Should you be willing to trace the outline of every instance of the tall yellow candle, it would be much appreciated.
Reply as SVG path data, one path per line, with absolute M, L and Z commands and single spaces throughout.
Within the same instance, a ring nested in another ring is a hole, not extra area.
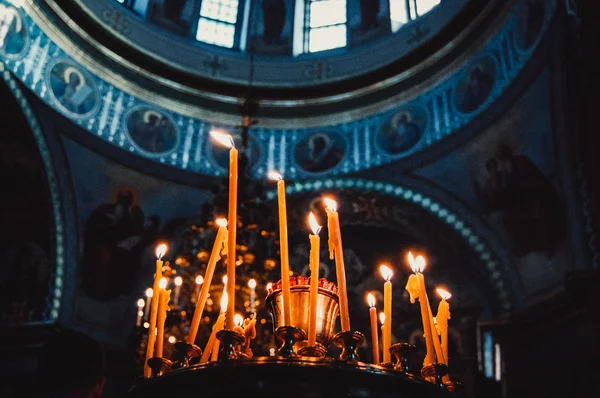
M 439 330 L 441 337 L 441 345 L 444 357 L 445 362 L 444 363 L 448 366 L 448 321 L 451 317 L 450 314 L 449 303 L 446 301 L 452 296 L 449 292 L 443 289 L 439 288 L 435 289 L 442 299 L 439 304 L 436 319 Z
M 383 333 L 385 333 L 383 352 L 383 363 L 391 363 L 391 354 L 389 350 L 391 343 L 392 315 L 392 288 L 391 279 L 393 275 L 393 271 L 386 265 L 380 265 L 380 272 L 385 281 L 384 286 L 384 301 L 385 327 Z
M 435 363 L 435 360 L 430 317 L 428 309 L 427 299 L 424 276 L 422 273 L 426 265 L 425 260 L 422 256 L 419 256 L 415 259 L 410 251 L 408 254 L 408 260 L 411 267 L 416 276 L 416 282 L 418 290 L 418 296 L 420 307 L 423 327 L 426 343 L 427 353 L 424 362 L 425 366 Z M 409 285 L 411 281 L 409 277 Z M 408 283 L 407 285 L 407 291 L 408 289 Z
M 379 315 L 379 319 L 381 326 L 382 343 L 382 347 L 388 346 L 392 345 L 386 341 L 385 329 L 386 325 L 386 317 L 384 312 L 380 312 Z
M 310 307 L 309 316 L 308 339 L 308 346 L 315 346 L 317 333 L 316 329 L 317 325 L 317 311 L 318 289 L 320 258 L 320 239 L 319 234 L 321 227 L 318 223 L 312 211 L 309 216 L 309 222 L 312 232 L 309 236 L 311 249 L 310 250 L 309 263 L 311 275 L 310 276 L 310 299 L 309 303 Z
M 432 334 L 432 340 L 435 351 L 436 358 L 436 362 L 446 364 L 445 356 L 444 356 L 438 332 L 438 328 L 436 325 L 436 321 L 433 315 L 428 297 L 426 300 L 427 304 L 429 317 L 430 321 L 430 326 Z
M 285 193 L 285 183 L 282 177 L 279 173 L 273 171 L 268 174 L 270 179 L 277 181 L 278 201 L 279 226 L 280 242 L 280 256 L 281 270 L 282 292 L 283 315 L 284 319 L 284 325 L 291 326 L 291 301 L 289 275 L 290 270 L 289 263 L 288 231 L 287 222 L 286 194 Z
M 211 352 L 214 351 L 218 353 L 219 345 L 218 346 L 219 341 L 217 340 L 216 335 L 221 329 L 222 331 L 225 321 L 225 312 L 227 311 L 228 303 L 228 297 L 226 292 L 223 292 L 223 295 L 221 299 L 221 311 L 219 316 L 213 327 L 207 343 L 204 350 L 200 360 L 200 363 L 208 362 L 211 357 Z
M 171 291 L 169 290 L 165 290 L 167 283 L 167 279 L 163 278 L 160 283 L 160 294 L 158 314 L 157 327 L 156 354 L 155 352 L 155 357 L 163 357 L 164 333 L 164 329 L 168 307 Z
M 373 294 L 369 293 L 367 296 L 367 299 L 369 307 L 370 318 L 371 336 L 371 340 L 373 360 L 373 364 L 379 364 L 380 362 L 379 350 L 378 331 L 377 323 L 376 302 L 375 298 Z
M 226 329 L 232 330 L 234 326 L 235 298 L 236 248 L 237 214 L 238 165 L 238 152 L 234 145 L 233 139 L 230 135 L 215 131 L 211 132 L 212 137 L 222 144 L 230 148 L 229 177 L 228 225 L 227 264 L 228 286 L 227 284 L 228 301 L 228 310 L 226 314 Z
M 227 220 L 221 218 L 216 220 L 216 222 L 219 227 L 208 263 L 201 290 L 197 300 L 194 314 L 186 341 L 189 344 L 194 344 L 196 338 L 202 315 L 209 292 L 216 265 L 221 256 L 221 253 L 224 243 L 227 239 Z
M 328 219 L 329 245 L 330 259 L 335 258 L 339 297 L 340 309 L 340 318 L 342 331 L 350 331 L 350 323 L 346 283 L 345 267 L 344 262 L 339 216 L 337 212 L 337 202 L 330 198 L 324 198 Z
M 149 322 L 149 328 L 147 346 L 146 360 L 144 364 L 144 377 L 151 377 L 151 370 L 147 363 L 148 360 L 154 356 L 154 345 L 156 338 L 155 333 L 157 321 L 159 294 L 159 283 L 162 278 L 162 269 L 163 263 L 162 258 L 167 250 L 167 245 L 161 244 L 157 246 L 155 253 L 157 258 L 156 263 L 156 267 L 151 306 Z

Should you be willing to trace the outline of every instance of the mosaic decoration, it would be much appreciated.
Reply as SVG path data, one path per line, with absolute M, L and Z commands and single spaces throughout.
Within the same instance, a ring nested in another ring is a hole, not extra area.
M 158 110 L 144 106 L 132 109 L 126 116 L 126 134 L 130 141 L 138 151 L 142 152 L 150 156 L 158 156 L 165 155 L 173 151 L 177 146 L 179 139 L 179 132 L 174 122 L 165 114 Z
M 501 30 L 466 64 L 453 75 L 410 101 L 398 104 L 396 108 L 381 114 L 326 128 L 327 134 L 334 131 L 343 138 L 342 156 L 335 165 L 319 166 L 315 169 L 307 163 L 308 154 L 299 152 L 298 148 L 307 147 L 311 139 L 318 144 L 314 129 L 275 129 L 251 128 L 250 136 L 257 153 L 252 178 L 261 179 L 269 169 L 276 168 L 287 179 L 310 178 L 316 172 L 329 175 L 341 175 L 371 168 L 419 153 L 464 127 L 491 105 L 511 83 L 528 61 L 547 27 L 555 9 L 555 1 L 522 0 L 512 11 Z M 235 134 L 235 126 L 214 126 L 209 122 L 175 114 L 150 103 L 153 98 L 140 98 L 127 93 L 85 70 L 54 42 L 22 11 L 8 13 L 23 16 L 19 35 L 30 38 L 25 50 L 12 57 L 0 51 L 6 67 L 40 98 L 95 136 L 135 154 L 175 167 L 213 176 L 223 176 L 225 171 L 213 146 L 204 144 L 208 133 L 213 127 L 222 127 Z M 144 125 L 143 118 L 134 123 L 135 109 L 151 109 L 167 118 L 162 121 L 169 127 Z M 148 134 L 158 134 L 159 129 L 163 134 L 158 148 L 147 142 Z M 0 4 L 7 9 L 16 10 L 7 0 L 0 0 Z M 342 139 L 332 135 L 329 140 L 341 145 Z M 17 27 L 14 21 L 9 27 L 15 36 Z M 528 14 L 522 15 L 523 7 L 527 7 Z M 132 124 L 141 123 L 136 129 Z

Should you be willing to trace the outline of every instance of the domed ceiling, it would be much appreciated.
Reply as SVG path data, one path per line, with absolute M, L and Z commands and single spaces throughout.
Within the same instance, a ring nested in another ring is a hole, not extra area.
M 292 48 L 299 39 L 306 53 L 265 54 L 265 35 L 263 2 L 207 1 L 217 9 L 236 3 L 240 22 L 236 27 L 232 47 L 205 43 L 207 37 L 195 35 L 203 14 L 201 2 L 190 0 L 172 16 L 164 6 L 178 2 L 133 2 L 128 0 L 37 2 L 20 0 L 14 14 L 26 29 L 8 33 L 2 51 L 8 68 L 40 98 L 98 138 L 139 157 L 213 177 L 225 175 L 224 152 L 205 140 L 212 127 L 225 128 L 236 136 L 241 116 L 239 106 L 248 93 L 248 77 L 253 76 L 251 96 L 256 103 L 258 124 L 251 128 L 248 147 L 252 178 L 263 178 L 267 170 L 277 168 L 286 178 L 299 179 L 352 173 L 404 159 L 406 165 L 439 142 L 467 126 L 504 92 L 531 56 L 554 11 L 554 2 L 535 2 L 541 6 L 532 7 L 524 2 L 446 0 L 427 9 L 436 2 L 427 0 L 409 1 L 408 11 L 414 19 L 403 24 L 388 1 L 381 1 L 373 27 L 361 27 L 361 1 L 322 1 L 346 5 L 346 41 L 343 47 L 319 51 L 310 48 L 310 36 L 291 34 L 300 9 L 287 6 L 279 43 L 287 32 Z M 186 34 L 149 11 L 158 3 L 171 19 L 188 21 Z M 360 34 L 367 35 L 360 43 L 355 40 Z M 429 10 L 419 17 L 419 9 Z M 159 44 L 162 53 L 152 48 Z M 380 33 L 367 33 L 374 28 Z M 14 8 L 5 0 L 5 7 Z

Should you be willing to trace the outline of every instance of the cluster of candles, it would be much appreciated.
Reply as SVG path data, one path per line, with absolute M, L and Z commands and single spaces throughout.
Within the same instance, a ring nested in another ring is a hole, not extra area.
M 450 319 L 450 312 L 448 300 L 452 295 L 446 290 L 438 287 L 436 291 L 441 298 L 436 316 L 433 315 L 427 294 L 423 271 L 426 265 L 426 260 L 421 254 L 415 258 L 410 251 L 408 257 L 408 262 L 413 272 L 408 279 L 406 289 L 409 293 L 411 304 L 418 298 L 419 302 L 427 353 L 424 362 L 424 366 L 436 363 L 448 364 L 448 319 Z M 393 270 L 386 265 L 381 265 L 379 270 L 384 280 L 384 311 L 379 314 L 379 320 L 381 324 L 382 346 L 383 356 L 382 363 L 390 363 L 391 359 L 390 353 L 392 330 L 392 284 Z M 367 302 L 370 308 L 370 320 L 373 363 L 380 363 L 376 302 L 374 295 L 370 292 L 367 296 Z
M 218 218 L 216 222 L 219 227 L 203 279 L 202 288 L 197 290 L 196 307 L 186 340 L 187 344 L 194 344 L 212 281 L 216 265 L 222 253 L 236 253 L 238 152 L 230 135 L 212 130 L 211 135 L 217 141 L 230 148 L 228 220 Z M 426 292 L 423 274 L 425 259 L 421 256 L 414 257 L 409 252 L 409 262 L 415 274 L 409 278 L 406 288 L 409 292 L 413 303 L 418 298 L 420 303 L 427 348 L 427 354 L 424 365 L 435 363 L 447 363 L 447 320 L 449 316 L 449 308 L 446 301 L 450 294 L 438 288 L 438 292 L 442 297 L 437 317 L 433 318 Z M 227 255 L 227 281 L 221 302 L 221 312 L 214 326 L 200 362 L 206 362 L 211 352 L 214 360 L 218 349 L 217 332 L 223 328 L 241 332 L 248 337 L 252 332 L 246 334 L 247 327 L 252 330 L 256 318 L 244 320 L 235 314 L 236 255 Z M 336 201 L 327 197 L 323 199 L 327 216 L 330 259 L 335 259 L 341 326 L 342 333 L 351 331 L 347 296 L 346 279 L 340 224 Z M 150 312 L 148 345 L 146 358 L 162 357 L 162 346 L 164 338 L 164 323 L 168 303 L 170 299 L 170 290 L 166 290 L 166 280 L 161 277 L 162 257 L 167 247 L 162 245 L 157 248 L 156 271 Z M 267 176 L 277 182 L 279 223 L 282 302 L 284 325 L 292 326 L 289 255 L 285 182 L 279 173 L 273 171 Z M 317 334 L 317 305 L 320 256 L 320 226 L 314 214 L 310 212 L 308 220 L 312 232 L 309 236 L 310 244 L 310 297 L 309 320 L 307 337 L 309 346 L 315 346 Z M 392 303 L 392 269 L 383 265 L 380 269 L 385 280 L 384 289 L 384 310 L 382 317 L 383 362 L 390 362 Z M 373 339 L 373 353 L 375 363 L 379 363 L 379 351 L 377 339 L 377 324 L 374 297 L 369 298 Z M 145 374 L 148 378 L 151 372 L 146 363 Z M 175 302 L 179 297 L 176 290 Z M 176 288 L 182 284 L 175 283 Z

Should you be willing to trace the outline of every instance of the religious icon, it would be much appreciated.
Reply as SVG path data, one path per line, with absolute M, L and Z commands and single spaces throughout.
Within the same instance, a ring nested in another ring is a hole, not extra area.
M 178 141 L 178 131 L 173 121 L 160 111 L 144 106 L 133 110 L 127 117 L 126 130 L 133 145 L 142 151 L 154 155 L 163 155 L 168 153 L 175 149 Z
M 53 96 L 60 107 L 70 113 L 78 115 L 85 115 L 89 114 L 95 109 L 98 104 L 98 94 L 94 81 L 77 67 L 66 61 L 59 61 L 50 68 L 50 91 Z
M 427 123 L 427 117 L 425 111 L 415 108 L 413 109 L 404 109 L 398 112 L 390 118 L 387 122 L 383 124 L 377 136 L 377 142 L 379 147 L 384 151 L 393 155 L 399 154 L 407 151 L 414 147 L 419 142 Z
M 9 57 L 15 57 L 21 54 L 26 47 L 28 36 L 27 30 L 20 13 L 17 8 L 8 5 L 0 4 L 0 53 Z
M 313 172 L 322 172 L 333 168 L 338 165 L 344 156 L 346 151 L 346 143 L 343 137 L 336 133 L 317 133 L 307 137 L 296 144 L 295 153 L 295 159 L 299 167 L 306 171 Z
M 494 85 L 495 73 L 495 63 L 490 57 L 479 60 L 468 68 L 466 75 L 459 83 L 456 90 L 456 107 L 459 111 L 467 113 L 477 110 L 487 99 Z
M 487 214 L 496 214 L 500 216 L 505 233 L 511 241 L 512 248 L 518 256 L 537 251 L 552 254 L 558 246 L 564 235 L 565 227 L 565 218 L 562 208 L 562 203 L 558 193 L 552 183 L 529 157 L 514 153 L 512 148 L 504 144 L 497 147 L 494 154 L 485 161 L 485 165 L 476 165 L 480 169 L 485 166 L 486 174 L 484 181 L 475 181 L 474 185 L 480 200 L 484 206 Z

